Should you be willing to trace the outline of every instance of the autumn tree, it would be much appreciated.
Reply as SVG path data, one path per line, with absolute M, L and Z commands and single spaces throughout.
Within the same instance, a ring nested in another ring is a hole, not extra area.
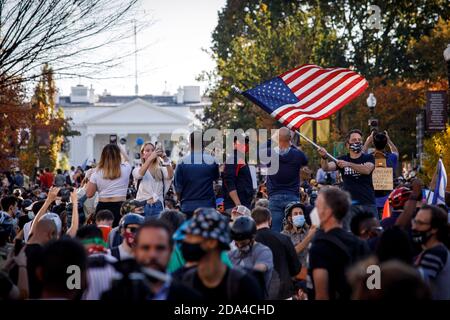
M 33 118 L 30 124 L 30 137 L 26 149 L 22 150 L 20 155 L 21 165 L 27 172 L 33 172 L 34 167 L 39 163 L 39 167 L 48 167 L 53 170 L 57 167 L 58 157 L 61 150 L 61 146 L 65 136 L 75 134 L 70 129 L 68 121 L 65 117 L 62 109 L 56 109 L 54 99 L 56 95 L 56 89 L 53 77 L 53 70 L 47 65 L 43 65 L 41 76 L 35 88 L 34 94 L 31 100 L 31 111 Z M 40 135 L 48 133 L 48 144 L 39 143 Z
M 29 134 L 28 130 L 28 125 L 31 119 L 30 105 L 25 103 L 25 91 L 22 85 L 18 84 L 5 87 L 0 92 L 0 144 L 0 171 L 9 170 L 12 165 L 17 165 L 16 155 L 21 146 L 25 144 Z

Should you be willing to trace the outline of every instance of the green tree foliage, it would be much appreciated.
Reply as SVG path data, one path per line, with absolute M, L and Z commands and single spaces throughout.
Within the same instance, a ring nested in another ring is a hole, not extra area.
M 213 52 L 213 56 L 216 60 L 217 66 L 213 72 L 203 74 L 202 78 L 211 81 L 210 94 L 212 101 L 212 106 L 206 110 L 203 119 L 206 127 L 232 128 L 271 127 L 275 126 L 275 121 L 257 107 L 242 99 L 237 100 L 231 86 L 235 85 L 241 89 L 247 89 L 289 69 L 305 63 L 333 64 L 335 60 L 342 56 L 343 51 L 335 33 L 330 30 L 324 30 L 319 17 L 320 11 L 308 12 L 296 10 L 294 14 L 287 16 L 281 21 L 275 22 L 269 9 L 265 4 L 261 4 L 254 11 L 247 11 L 244 21 L 246 27 L 244 34 L 236 36 L 230 41 L 226 58 L 221 58 L 221 52 Z M 326 58 L 322 53 L 327 52 Z
M 338 30 L 339 37 L 346 46 L 346 60 L 368 79 L 378 77 L 395 80 L 407 77 L 414 77 L 418 57 L 407 54 L 411 41 L 417 40 L 421 37 L 429 35 L 438 22 L 439 18 L 447 21 L 450 17 L 450 11 L 448 7 L 448 0 L 416 0 L 412 2 L 408 0 L 388 0 L 375 2 L 370 0 L 336 0 L 324 1 L 313 0 L 307 1 L 310 8 L 320 7 L 326 27 Z M 369 12 L 369 5 L 379 5 L 382 28 L 378 30 L 370 27 L 369 18 L 374 12 Z

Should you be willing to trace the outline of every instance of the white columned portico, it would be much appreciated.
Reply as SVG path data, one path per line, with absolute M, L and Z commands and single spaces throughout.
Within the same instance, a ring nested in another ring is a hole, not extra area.
M 93 160 L 94 156 L 94 140 L 95 134 L 89 133 L 88 133 L 86 137 L 86 149 L 87 163 L 88 163 Z
M 121 139 L 125 139 L 126 141 L 126 142 L 123 146 L 128 157 L 130 157 L 130 151 L 128 146 L 129 144 L 128 137 L 128 133 L 119 133 L 118 136 L 118 141 L 120 144 Z

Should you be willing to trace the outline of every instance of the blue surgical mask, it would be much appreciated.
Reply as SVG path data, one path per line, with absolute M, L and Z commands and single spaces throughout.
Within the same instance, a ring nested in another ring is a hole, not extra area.
M 295 227 L 300 228 L 298 227 L 303 227 L 305 223 L 305 219 L 304 215 L 297 215 L 292 218 L 293 224 Z

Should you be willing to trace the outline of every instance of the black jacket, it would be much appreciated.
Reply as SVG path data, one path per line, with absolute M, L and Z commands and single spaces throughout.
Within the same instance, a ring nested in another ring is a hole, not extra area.
M 269 290 L 269 299 L 285 299 L 292 296 L 294 288 L 292 278 L 299 273 L 302 267 L 296 253 L 295 248 L 290 238 L 283 234 L 274 231 L 268 228 L 264 228 L 257 231 L 255 240 L 265 245 L 271 249 L 273 256 L 274 268 L 274 272 L 272 277 L 271 290 Z M 279 281 L 279 285 L 275 282 Z
M 237 150 L 234 154 L 234 158 L 231 162 L 229 157 L 226 161 L 222 175 L 223 185 L 223 189 L 224 203 L 225 209 L 229 209 L 234 207 L 235 205 L 229 195 L 230 191 L 236 190 L 241 203 L 243 205 L 250 209 L 253 196 L 254 192 L 252 179 L 249 167 L 246 163 L 238 164 Z

